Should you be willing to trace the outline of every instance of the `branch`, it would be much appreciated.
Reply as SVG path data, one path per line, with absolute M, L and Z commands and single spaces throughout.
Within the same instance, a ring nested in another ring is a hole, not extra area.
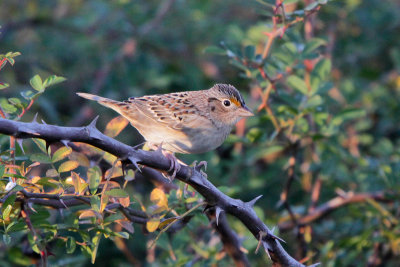
M 89 144 L 99 148 L 116 156 L 126 162 L 130 162 L 134 165 L 141 164 L 153 168 L 165 171 L 170 170 L 170 161 L 160 153 L 155 151 L 149 151 L 137 150 L 103 134 L 95 127 L 96 119 L 89 125 L 85 127 L 65 127 L 52 125 L 42 124 L 35 122 L 28 123 L 13 121 L 5 119 L 0 119 L 0 133 L 24 139 L 29 138 L 39 138 L 44 139 L 47 143 L 66 142 L 81 142 Z M 270 254 L 275 266 L 304 266 L 289 255 L 281 245 L 277 238 L 255 213 L 253 206 L 255 201 L 244 202 L 238 199 L 231 198 L 220 191 L 202 174 L 199 168 L 195 168 L 184 165 L 182 165 L 176 176 L 176 178 L 190 185 L 198 192 L 202 195 L 210 206 L 215 206 L 236 217 L 244 224 L 257 240 L 261 240 L 266 252 Z
M 333 211 L 339 208 L 350 204 L 366 202 L 369 198 L 381 202 L 392 202 L 392 200 L 386 197 L 384 192 L 364 193 L 358 193 L 349 192 L 344 195 L 336 197 L 314 209 L 313 211 L 302 217 L 297 219 L 298 225 L 305 225 L 309 224 L 326 216 Z M 278 224 L 280 231 L 288 231 L 297 226 L 291 221 L 287 221 Z

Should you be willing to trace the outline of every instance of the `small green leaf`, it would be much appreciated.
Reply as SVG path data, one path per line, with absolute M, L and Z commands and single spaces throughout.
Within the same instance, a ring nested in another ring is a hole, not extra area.
M 6 199 L 2 205 L 2 212 L 4 212 L 5 208 L 9 206 L 13 206 L 13 205 L 15 201 L 17 196 L 15 195 L 17 194 L 13 194 L 11 195 Z
M 226 55 L 227 53 L 225 49 L 215 46 L 210 46 L 206 48 L 202 51 L 205 53 L 215 54 L 220 55 Z
M 41 151 L 47 154 L 48 153 L 46 147 L 46 141 L 45 141 L 42 139 L 34 138 L 32 139 Z
M 122 189 L 115 188 L 105 192 L 106 195 L 113 197 L 118 197 L 120 198 L 127 197 L 129 196 L 127 192 L 126 192 Z
M 54 75 L 52 75 L 48 77 L 43 83 L 43 87 L 46 88 L 52 85 L 54 85 L 62 82 L 66 80 L 66 78 Z
M 121 238 L 128 239 L 129 239 L 129 233 L 125 232 L 113 232 L 113 235 Z
M 302 94 L 307 95 L 308 93 L 308 89 L 306 84 L 304 81 L 304 80 L 297 76 L 293 75 L 292 75 L 287 78 L 287 80 L 288 84 L 293 88 L 301 92 Z
M 66 250 L 68 254 L 72 254 L 75 250 L 76 246 L 76 242 L 74 237 L 69 236 L 66 243 Z
M 96 234 L 97 235 L 93 237 L 92 242 L 93 246 L 92 244 L 91 262 L 93 265 L 95 262 L 96 256 L 99 245 L 101 239 L 101 235 L 102 235 L 100 232 Z
M 32 161 L 36 161 L 42 163 L 51 163 L 51 160 L 49 156 L 45 154 L 41 153 L 35 153 L 30 156 L 30 160 Z
M 2 216 L 3 220 L 8 220 L 9 218 L 10 213 L 12 209 L 12 205 L 8 205 L 4 210 L 3 208 Z
M 32 79 L 31 77 L 30 83 L 33 89 L 35 89 L 35 90 L 40 92 L 44 90 L 45 88 L 42 81 L 41 77 L 39 75 L 35 75 Z
M 312 38 L 311 40 L 307 42 L 303 51 L 303 55 L 304 53 L 306 55 L 311 53 L 315 50 L 321 46 L 326 44 L 326 41 L 324 39 L 318 38 Z
M 9 87 L 9 84 L 7 83 L 1 83 L 0 81 L 0 90 L 4 89 Z
M 90 192 L 93 194 L 95 194 L 101 181 L 101 171 L 99 167 L 98 166 L 94 166 L 96 167 L 89 168 L 87 174 L 87 176 L 89 180 L 89 184 Z
M 36 93 L 35 93 L 31 90 L 27 90 L 23 91 L 20 93 L 23 98 L 25 98 L 25 99 L 30 101 L 31 99 L 35 97 Z
M 4 174 L 5 170 L 5 165 L 1 164 L 0 167 L 0 178 L 2 178 Z
M 3 242 L 6 244 L 4 245 L 9 245 L 11 242 L 11 236 L 7 234 L 4 234 L 3 237 Z
M 255 46 L 251 45 L 249 45 L 245 47 L 244 53 L 245 57 L 251 60 L 254 58 L 255 54 Z

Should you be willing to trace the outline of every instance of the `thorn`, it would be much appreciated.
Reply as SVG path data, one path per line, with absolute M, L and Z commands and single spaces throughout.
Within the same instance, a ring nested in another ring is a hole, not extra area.
M 60 200 L 59 200 L 63 205 L 66 209 L 70 209 L 68 207 L 62 199 L 60 197 Z
M 220 214 L 225 210 L 222 209 L 218 206 L 216 206 L 215 214 L 216 218 L 216 224 L 218 227 L 219 218 Z
M 271 261 L 273 259 L 271 257 L 268 249 L 269 247 L 267 243 L 268 242 L 263 241 L 262 243 L 265 251 Z
M 255 252 L 255 254 L 257 254 L 260 247 L 263 242 L 263 238 L 267 235 L 266 234 L 264 231 L 260 231 L 259 234 L 258 242 Z
M 33 118 L 32 123 L 39 123 L 37 121 L 38 113 L 36 113 Z
M 25 154 L 23 146 L 23 140 L 25 139 L 16 139 L 16 140 L 19 145 L 21 150 L 22 150 L 23 154 Z
M 29 208 L 34 212 L 37 213 L 37 212 L 33 207 L 33 203 L 29 202 L 27 203 Z
M 313 267 L 320 266 L 322 264 L 320 263 L 316 263 L 314 264 L 309 266 L 309 267 Z
M 46 125 L 48 124 L 42 119 L 41 118 L 42 123 Z
M 273 231 L 270 231 L 268 234 L 268 236 L 276 240 L 278 240 L 284 243 L 286 243 L 286 241 L 279 237 L 273 234 Z M 272 228 L 275 229 L 275 228 L 276 227 Z
M 254 207 L 255 203 L 264 195 L 260 195 L 255 198 L 248 202 L 245 203 L 252 207 Z
M 69 140 L 60 140 L 61 143 L 65 146 L 69 148 L 68 144 L 69 142 Z
M 97 115 L 87 127 L 90 128 L 95 128 L 96 130 L 96 124 L 99 117 L 99 115 Z
M 129 156 L 128 158 L 129 162 L 130 160 L 131 162 L 139 172 L 142 172 L 137 163 L 138 161 L 138 159 L 133 156 Z

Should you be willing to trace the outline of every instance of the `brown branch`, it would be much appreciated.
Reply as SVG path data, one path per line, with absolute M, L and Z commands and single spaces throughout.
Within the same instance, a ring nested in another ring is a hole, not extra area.
M 39 138 L 44 140 L 49 143 L 54 143 L 64 141 L 77 142 L 81 142 L 93 145 L 118 157 L 126 163 L 141 164 L 154 168 L 166 171 L 170 170 L 170 161 L 157 151 L 149 151 L 137 150 L 132 147 L 122 143 L 101 133 L 95 126 L 96 119 L 87 127 L 65 127 L 43 124 L 38 124 L 37 122 L 27 123 L 3 119 L 0 119 L 0 133 L 13 136 L 17 138 Z M 281 245 L 278 239 L 256 214 L 253 208 L 255 201 L 245 202 L 238 199 L 231 198 L 220 191 L 202 174 L 199 168 L 195 168 L 185 165 L 181 165 L 181 168 L 177 174 L 176 178 L 192 186 L 195 190 L 201 194 L 210 206 L 218 207 L 240 220 L 254 236 L 257 240 L 261 239 L 264 248 L 268 251 L 271 256 L 273 261 L 276 266 L 304 266 L 288 254 Z
M 306 225 L 318 220 L 326 216 L 330 213 L 341 207 L 351 204 L 360 203 L 366 202 L 368 199 L 372 199 L 376 201 L 383 202 L 391 202 L 394 201 L 385 196 L 385 192 L 361 193 L 357 193 L 349 192 L 344 195 L 336 197 L 314 209 L 314 210 L 302 217 L 297 219 L 298 225 Z M 286 221 L 278 224 L 280 231 L 288 231 L 295 227 L 295 224 L 291 221 Z

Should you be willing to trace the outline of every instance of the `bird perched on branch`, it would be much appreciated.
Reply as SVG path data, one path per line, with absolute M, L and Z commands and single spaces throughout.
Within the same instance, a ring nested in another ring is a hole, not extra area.
M 157 147 L 173 153 L 203 153 L 214 149 L 220 146 L 224 141 L 231 131 L 233 127 L 240 119 L 254 115 L 246 105 L 242 97 L 239 92 L 234 86 L 225 84 L 217 84 L 207 90 L 179 92 L 160 95 L 151 95 L 139 97 L 132 97 L 127 100 L 121 102 L 90 94 L 84 93 L 76 93 L 81 97 L 96 101 L 101 104 L 114 110 L 126 118 L 139 132 L 145 139 L 151 147 Z M 171 166 L 174 170 L 173 178 L 180 167 L 173 154 L 165 154 L 171 161 Z

